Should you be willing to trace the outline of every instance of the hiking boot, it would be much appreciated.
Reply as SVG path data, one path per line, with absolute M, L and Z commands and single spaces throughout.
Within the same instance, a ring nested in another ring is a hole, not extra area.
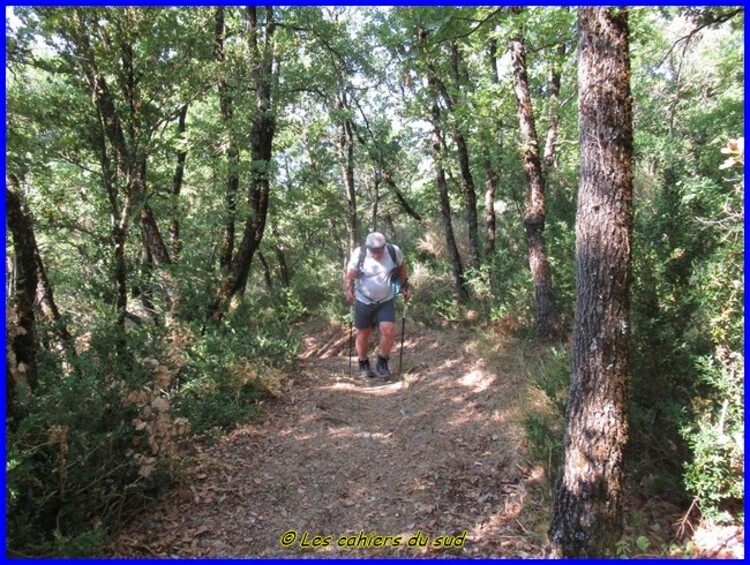
M 359 360 L 359 368 L 361 377 L 368 379 L 374 378 L 375 376 L 370 366 L 369 359 Z
M 386 380 L 391 380 L 391 374 L 388 367 L 388 358 L 378 355 L 376 367 L 376 371 L 378 375 Z

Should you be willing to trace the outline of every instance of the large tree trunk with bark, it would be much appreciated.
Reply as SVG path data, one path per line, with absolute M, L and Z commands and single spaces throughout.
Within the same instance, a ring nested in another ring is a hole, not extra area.
M 627 436 L 626 414 L 629 352 L 629 308 L 631 275 L 633 140 L 627 10 L 612 8 L 580 8 L 579 13 L 579 108 L 581 175 L 577 213 L 576 246 L 577 293 L 571 381 L 564 448 L 563 472 L 556 494 L 550 533 L 552 554 L 572 558 L 612 556 L 622 533 L 623 481 L 623 453 Z
M 523 39 L 515 36 L 511 41 L 511 54 L 520 125 L 523 163 L 527 179 L 527 185 L 523 223 L 527 241 L 529 266 L 531 273 L 535 298 L 537 334 L 542 337 L 553 337 L 559 332 L 557 305 L 552 286 L 551 274 L 547 257 L 543 233 L 545 225 L 545 205 L 544 182 L 537 135 L 534 122 L 533 109 L 529 88 Z

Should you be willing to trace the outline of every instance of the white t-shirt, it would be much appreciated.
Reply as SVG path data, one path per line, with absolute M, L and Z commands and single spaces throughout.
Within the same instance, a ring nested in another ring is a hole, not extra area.
M 386 301 L 394 297 L 390 282 L 390 274 L 395 267 L 402 264 L 404 260 L 402 252 L 398 246 L 392 244 L 394 249 L 397 261 L 395 265 L 388 250 L 385 249 L 380 260 L 376 260 L 368 249 L 366 251 L 361 270 L 356 280 L 355 295 L 358 300 L 367 304 Z M 359 262 L 360 248 L 358 247 L 351 253 L 347 268 L 356 270 Z

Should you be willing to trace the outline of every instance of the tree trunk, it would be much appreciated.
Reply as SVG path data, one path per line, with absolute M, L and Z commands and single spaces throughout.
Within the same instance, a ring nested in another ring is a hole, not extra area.
M 54 325 L 58 347 L 64 354 L 63 364 L 65 364 L 76 357 L 73 338 L 63 321 L 55 300 L 53 288 L 47 276 L 45 267 L 40 254 L 31 220 L 23 210 L 20 198 L 20 184 L 18 178 L 12 174 L 8 174 L 6 182 L 6 190 L 12 190 L 14 202 L 10 203 L 13 208 L 12 212 L 17 219 L 15 224 L 21 231 L 18 235 L 20 241 L 28 243 L 31 247 L 34 260 L 34 277 L 36 282 L 35 297 L 35 303 L 39 305 L 44 316 Z M 14 277 L 13 286 L 10 290 L 14 292 L 18 279 Z M 15 242 L 16 232 L 12 232 Z M 10 217 L 11 210 L 7 213 Z M 15 265 L 13 270 L 17 272 Z
M 224 225 L 219 257 L 219 263 L 222 269 L 227 270 L 231 267 L 235 243 L 235 230 L 237 195 L 239 191 L 239 172 L 240 158 L 234 131 L 233 100 L 230 87 L 225 77 L 226 70 L 221 67 L 225 60 L 224 47 L 225 28 L 224 19 L 224 7 L 218 7 L 215 12 L 214 45 L 214 59 L 220 67 L 219 76 L 217 83 L 220 109 L 224 125 L 229 137 L 229 142 L 224 152 L 227 164 L 227 185 L 225 193 L 224 214 Z
M 179 257 L 182 247 L 182 243 L 180 239 L 179 204 L 179 199 L 183 182 L 185 164 L 187 153 L 186 149 L 180 148 L 177 153 L 177 162 L 172 181 L 172 188 L 171 192 L 172 198 L 172 211 L 169 230 L 171 254 L 175 263 L 179 262 Z M 188 109 L 188 105 L 184 104 L 180 111 L 178 119 L 178 135 L 183 139 L 186 129 L 186 118 Z
M 614 545 L 622 536 L 623 474 L 623 450 L 627 439 L 626 406 L 628 382 L 632 222 L 633 140 L 627 10 L 617 8 L 580 8 L 579 13 L 579 116 L 581 159 L 581 176 L 578 200 L 576 238 L 577 293 L 571 381 L 564 448 L 563 474 L 557 490 L 550 533 L 553 552 L 567 558 L 604 557 L 614 555 Z
M 143 241 L 149 251 L 149 255 L 154 264 L 158 266 L 172 264 L 168 249 L 162 237 L 157 223 L 150 205 L 146 203 L 142 206 L 140 214 L 140 221 L 143 237 Z
M 487 178 L 485 192 L 485 222 L 486 228 L 485 251 L 485 255 L 487 259 L 491 258 L 495 253 L 496 227 L 495 200 L 498 182 L 498 174 L 496 170 L 492 165 L 489 151 L 485 148 L 483 152 L 484 165 Z
M 280 281 L 282 288 L 288 288 L 290 284 L 290 275 L 285 256 L 284 247 L 281 241 L 280 234 L 276 225 L 272 226 L 272 232 L 275 238 L 274 250 L 279 267 L 279 271 Z
M 158 324 L 158 318 L 157 309 L 153 301 L 153 277 L 154 267 L 152 258 L 145 240 L 145 235 L 141 229 L 142 240 L 141 245 L 140 278 L 138 283 L 133 285 L 132 294 L 133 298 L 139 298 L 144 309 L 149 318 L 156 324 Z M 131 313 L 125 313 L 128 319 L 140 325 L 143 321 L 140 317 Z
M 146 203 L 141 207 L 140 218 L 140 224 L 143 243 L 146 250 L 142 257 L 148 264 L 146 268 L 150 278 L 158 279 L 162 284 L 157 287 L 161 289 L 167 312 L 173 313 L 178 302 L 177 297 L 178 293 L 177 286 L 168 270 L 157 270 L 152 266 L 161 267 L 172 264 L 168 248 L 162 236 L 151 207 Z M 151 296 L 151 291 L 144 289 L 144 298 L 150 302 Z M 153 304 L 144 303 L 145 307 L 150 308 L 152 314 L 157 314 Z
M 553 63 L 550 80 L 549 97 L 548 127 L 546 136 L 543 160 L 543 171 L 546 180 L 549 171 L 555 166 L 556 153 L 555 148 L 558 131 L 558 115 L 560 103 L 559 98 L 561 83 L 561 74 L 560 65 L 565 55 L 565 43 L 561 43 L 558 48 L 558 54 L 559 60 Z
M 378 215 L 380 200 L 380 183 L 381 181 L 379 175 L 376 175 L 376 177 L 374 180 L 374 196 L 372 205 L 371 216 L 372 220 L 371 223 L 373 231 L 379 231 L 378 226 Z
M 350 120 L 347 118 L 341 126 L 341 133 L 339 137 L 338 149 L 348 206 L 349 213 L 348 217 L 349 239 L 349 248 L 354 249 L 358 244 L 358 225 L 356 196 L 354 178 L 354 150 L 353 133 Z M 343 93 L 339 102 L 339 111 L 347 111 L 345 96 Z
M 117 185 L 119 178 L 128 178 L 128 172 L 124 169 L 126 158 L 125 141 L 120 125 L 120 121 L 115 112 L 115 107 L 105 79 L 99 72 L 94 62 L 89 56 L 88 51 L 84 47 L 81 61 L 94 97 L 98 120 L 98 129 L 94 137 L 102 174 L 103 187 L 108 200 L 111 228 L 112 253 L 114 258 L 113 275 L 116 296 L 115 301 L 117 317 L 116 324 L 122 335 L 117 340 L 118 353 L 124 354 L 126 346 L 123 335 L 125 324 L 127 301 L 127 267 L 125 252 L 128 226 L 132 212 L 132 193 L 127 187 L 124 191 L 124 198 L 121 205 L 119 201 L 120 193 Z M 82 42 L 87 46 L 87 40 L 83 37 Z M 108 141 L 112 151 L 112 156 L 108 148 Z
M 34 308 L 37 285 L 37 267 L 35 255 L 36 242 L 32 224 L 28 216 L 25 212 L 19 195 L 8 187 L 13 185 L 12 181 L 6 185 L 6 221 L 13 240 L 13 250 L 16 267 L 16 282 L 11 303 L 10 322 L 7 329 L 7 337 L 10 347 L 6 350 L 6 360 L 9 366 L 11 379 L 8 383 L 8 394 L 13 394 L 19 381 L 24 380 L 32 391 L 36 389 L 38 384 L 37 355 L 38 341 Z M 15 398 L 11 397 L 8 407 L 9 414 L 18 413 L 15 409 Z M 11 351 L 14 359 L 7 358 Z
M 249 191 L 248 195 L 249 211 L 245 223 L 242 240 L 232 260 L 229 273 L 220 284 L 215 297 L 208 310 L 207 319 L 219 322 L 227 310 L 232 299 L 244 289 L 253 257 L 261 242 L 264 232 L 267 218 L 271 175 L 272 146 L 276 125 L 276 113 L 272 98 L 276 85 L 279 62 L 275 60 L 275 26 L 272 7 L 265 7 L 265 33 L 261 33 L 261 24 L 258 19 L 257 7 L 251 6 L 246 9 L 247 21 L 247 36 L 256 96 L 256 111 L 253 117 L 250 134 L 250 151 L 251 159 Z
M 383 178 L 388 186 L 393 192 L 405 213 L 414 219 L 418 222 L 422 222 L 422 217 L 406 199 L 402 192 L 398 188 L 390 172 L 384 169 L 382 173 Z
M 261 264 L 263 272 L 264 280 L 267 288 L 269 292 L 273 292 L 273 283 L 270 268 L 266 260 L 264 255 L 261 250 L 258 250 L 257 255 L 258 255 L 258 259 Z
M 551 275 L 547 258 L 543 234 L 545 223 L 545 206 L 544 181 L 539 153 L 538 140 L 534 122 L 533 109 L 529 89 L 524 46 L 521 38 L 515 36 L 511 41 L 511 56 L 514 74 L 514 83 L 517 100 L 522 144 L 522 155 L 527 181 L 527 185 L 523 223 L 528 247 L 529 261 L 535 296 L 537 332 L 540 337 L 553 337 L 558 333 L 557 306 L 552 287 Z
M 465 303 L 468 299 L 468 293 L 465 283 L 462 263 L 456 242 L 452 224 L 450 200 L 444 167 L 442 163 L 442 150 L 443 142 L 440 124 L 440 110 L 436 99 L 432 106 L 433 132 L 433 151 L 436 169 L 436 178 L 446 243 L 453 271 L 456 296 L 459 303 Z
M 113 98 L 104 75 L 99 71 L 89 42 L 85 23 L 81 22 L 82 27 L 72 37 L 80 54 L 78 60 L 86 77 L 93 98 L 98 121 L 98 127 L 94 137 L 94 142 L 102 172 L 103 187 L 107 196 L 111 221 L 111 238 L 114 261 L 113 274 L 116 295 L 115 302 L 117 317 L 116 322 L 122 336 L 117 339 L 118 352 L 124 354 L 126 345 L 122 333 L 124 333 L 127 302 L 127 266 L 125 256 L 125 248 L 128 227 L 132 211 L 133 196 L 129 186 L 124 189 L 124 202 L 120 205 L 119 196 L 118 179 L 131 179 L 126 164 L 129 160 L 124 136 Z M 108 144 L 113 152 L 110 156 Z
M 468 145 L 463 131 L 459 124 L 458 119 L 454 116 L 451 120 L 458 153 L 459 167 L 461 173 L 464 195 L 470 247 L 471 252 L 469 262 L 471 267 L 478 269 L 481 263 L 481 247 L 479 239 L 477 204 L 476 192 L 470 166 Z M 455 91 L 459 93 L 462 86 L 461 73 L 461 57 L 457 44 L 454 40 L 451 44 L 451 73 Z M 457 101 L 457 97 L 451 102 L 454 108 Z
M 486 177 L 487 177 L 485 189 L 485 223 L 486 227 L 485 250 L 485 256 L 488 260 L 495 254 L 496 224 L 495 201 L 499 178 L 499 174 L 496 167 L 492 163 L 491 154 L 489 150 L 490 143 L 484 143 L 483 158 Z M 496 39 L 492 38 L 488 41 L 488 55 L 491 71 L 491 81 L 493 85 L 497 85 L 499 81 L 497 63 L 497 43 Z M 498 140 L 497 152 L 502 153 L 502 140 Z M 502 122 L 498 121 L 498 128 L 502 128 Z

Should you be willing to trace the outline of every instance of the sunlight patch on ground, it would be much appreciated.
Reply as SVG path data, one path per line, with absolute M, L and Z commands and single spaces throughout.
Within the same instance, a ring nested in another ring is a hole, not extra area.
M 343 434 L 348 437 L 353 438 L 359 438 L 369 440 L 391 441 L 392 437 L 392 432 L 388 433 L 372 432 L 362 431 L 351 433 Z
M 480 369 L 476 369 L 460 378 L 458 382 L 463 385 L 472 389 L 473 392 L 477 393 L 485 391 L 489 386 L 493 384 L 495 380 L 495 376 L 484 372 Z
M 279 436 L 285 436 L 292 435 L 296 441 L 310 441 L 317 440 L 318 438 L 317 434 L 313 433 L 302 434 L 292 429 L 284 430 L 280 431 Z
M 342 392 L 356 392 L 361 394 L 377 396 L 386 396 L 397 393 L 399 390 L 404 388 L 404 383 L 397 378 L 393 381 L 388 383 L 377 382 L 373 385 L 369 385 L 364 382 L 341 381 L 329 386 L 321 387 L 321 390 L 330 390 Z

